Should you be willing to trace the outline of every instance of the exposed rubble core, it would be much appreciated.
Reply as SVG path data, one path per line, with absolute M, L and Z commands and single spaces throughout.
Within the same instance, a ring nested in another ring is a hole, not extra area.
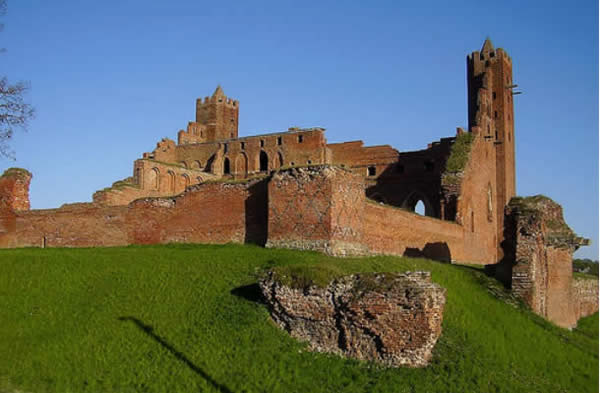
M 324 287 L 300 280 L 300 284 L 289 277 L 281 277 L 282 272 L 269 272 L 260 285 L 274 321 L 294 337 L 308 342 L 311 350 L 334 353 L 362 360 L 372 361 L 393 367 L 405 366 L 412 367 L 425 367 L 431 358 L 433 348 L 441 333 L 446 290 L 431 281 L 430 272 L 382 273 L 358 274 L 334 279 Z

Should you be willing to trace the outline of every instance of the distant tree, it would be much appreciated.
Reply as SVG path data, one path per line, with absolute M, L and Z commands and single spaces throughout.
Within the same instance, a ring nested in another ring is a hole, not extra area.
M 14 159 L 14 153 L 10 148 L 9 143 L 16 129 L 26 130 L 30 119 L 34 117 L 34 108 L 24 100 L 24 95 L 30 86 L 25 82 L 21 81 L 11 84 L 5 76 L 0 76 L 0 157 L 2 157 Z M 0 0 L 0 17 L 6 14 L 6 0 Z M 0 24 L 0 32 L 4 26 Z
M 573 271 L 575 272 L 588 274 L 598 276 L 599 274 L 599 266 L 598 261 L 593 261 L 590 259 L 585 258 L 583 259 L 573 259 Z

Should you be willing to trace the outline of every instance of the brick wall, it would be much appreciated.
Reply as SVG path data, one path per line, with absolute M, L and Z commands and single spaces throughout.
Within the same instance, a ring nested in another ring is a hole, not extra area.
M 274 174 L 269 184 L 268 247 L 277 247 L 316 250 L 335 255 L 365 254 L 367 250 L 362 243 L 361 219 L 364 196 L 364 185 L 362 177 L 342 168 L 326 166 L 315 166 L 303 168 L 293 168 Z
M 494 151 L 493 142 L 485 139 L 479 134 L 474 134 L 468 163 L 465 168 L 460 186 L 460 193 L 457 199 L 455 221 L 464 228 L 464 248 L 469 251 L 464 260 L 474 263 L 495 263 L 499 260 L 498 251 L 498 237 L 495 211 L 499 209 L 503 211 L 504 205 L 500 206 L 496 205 L 496 184 Z
M 461 227 L 454 223 L 423 216 L 396 208 L 379 204 L 374 202 L 367 202 L 365 206 L 363 233 L 363 240 L 368 247 L 370 252 L 379 254 L 402 255 L 414 257 L 425 256 L 434 259 L 446 261 L 455 260 L 464 260 L 465 256 L 463 245 L 463 231 Z
M 588 316 L 598 311 L 599 307 L 599 283 L 598 278 L 593 279 L 589 278 L 581 278 L 575 277 L 572 283 L 572 288 L 573 304 L 576 316 L 577 319 Z
M 266 184 L 264 180 L 257 180 L 246 184 L 209 183 L 190 187 L 187 191 L 176 197 L 168 198 L 149 198 L 137 200 L 127 206 L 107 206 L 91 203 L 73 204 L 57 209 L 25 211 L 0 211 L 0 247 L 73 247 L 118 246 L 130 244 L 148 244 L 178 242 L 200 243 L 257 242 L 265 241 L 266 204 L 265 195 Z
M 586 239 L 578 238 L 564 221 L 561 207 L 549 198 L 541 196 L 522 198 L 513 198 L 506 210 L 505 251 L 505 258 L 496 268 L 501 278 L 509 282 L 513 293 L 519 297 L 536 313 L 563 327 L 574 327 L 578 318 L 577 296 L 573 285 L 572 254 L 579 246 L 586 243 Z

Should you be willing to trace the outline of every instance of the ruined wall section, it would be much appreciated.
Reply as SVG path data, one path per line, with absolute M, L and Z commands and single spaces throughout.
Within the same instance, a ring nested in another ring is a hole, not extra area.
M 536 313 L 562 327 L 575 327 L 578 316 L 574 292 L 572 288 L 572 254 L 578 247 L 589 244 L 589 240 L 577 237 L 564 221 L 561 206 L 543 195 L 525 198 L 513 198 L 506 210 L 507 218 L 505 249 L 505 260 L 495 268 L 500 278 L 509 278 L 512 292 L 519 297 Z
M 0 210 L 30 210 L 29 192 L 29 188 L 32 176 L 30 172 L 24 169 L 18 168 L 8 168 L 0 177 Z
M 599 309 L 599 284 L 598 277 L 587 277 L 583 278 L 579 277 L 574 277 L 572 284 L 572 293 L 576 320 L 596 313 Z
M 354 174 L 350 171 L 342 168 L 329 166 L 313 166 L 315 167 L 293 168 L 275 173 L 269 184 L 269 214 L 267 247 L 278 247 L 320 251 L 332 255 L 358 255 L 367 253 L 366 247 L 362 244 L 362 212 L 364 200 L 364 185 L 362 176 Z
M 463 230 L 461 226 L 454 223 L 420 215 L 401 209 L 370 201 L 365 204 L 363 227 L 363 240 L 371 253 L 380 254 L 416 257 L 425 257 L 448 262 L 453 261 L 470 261 L 468 250 L 464 250 Z
M 66 205 L 58 209 L 23 211 L 14 211 L 10 215 L 0 213 L 0 247 L 76 247 L 121 246 L 131 244 L 151 244 L 175 242 L 207 243 L 248 242 L 264 242 L 266 237 L 266 193 L 259 188 L 266 189 L 265 179 L 243 184 L 232 184 L 213 182 L 190 187 L 182 194 L 169 198 L 146 198 L 137 200 L 126 206 L 104 206 L 93 203 L 85 203 Z
M 453 138 L 445 138 L 429 145 L 427 149 L 411 152 L 399 152 L 388 145 L 380 146 L 364 147 L 362 141 L 331 144 L 327 145 L 332 154 L 332 163 L 351 169 L 355 172 L 366 177 L 366 193 L 369 198 L 395 206 L 413 210 L 418 201 L 422 201 L 425 206 L 425 214 L 434 217 L 441 217 L 440 198 L 440 180 Z
M 276 133 L 224 140 L 214 143 L 186 144 L 178 146 L 175 161 L 189 168 L 198 168 L 208 173 L 229 179 L 243 179 L 257 176 L 286 166 L 300 166 L 324 164 L 327 160 L 325 130 L 321 128 L 302 129 L 296 128 L 291 128 L 286 132 Z
M 495 203 L 496 191 L 494 149 L 493 142 L 478 133 L 473 133 L 467 162 L 463 171 L 458 179 L 460 188 L 456 203 L 456 209 L 455 222 L 464 227 L 464 248 L 469 251 L 469 258 L 474 263 L 496 263 L 499 259 L 498 251 L 499 237 L 497 232 L 496 211 L 499 208 L 503 211 L 503 207 L 499 207 Z M 446 189 L 451 178 L 447 176 L 443 179 Z
M 205 181 L 215 179 L 215 175 L 203 172 L 201 169 L 189 168 L 177 163 L 168 163 L 145 158 L 134 161 L 133 176 L 116 182 L 112 186 L 96 192 L 93 196 L 94 203 L 109 206 L 117 206 L 126 205 L 137 199 L 147 197 L 159 197 L 174 196 L 180 194 L 189 186 L 201 183 Z

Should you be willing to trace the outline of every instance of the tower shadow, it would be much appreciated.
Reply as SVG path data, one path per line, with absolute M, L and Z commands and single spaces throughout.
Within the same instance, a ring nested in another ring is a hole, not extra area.
M 166 349 L 178 360 L 183 363 L 195 373 L 203 378 L 219 391 L 225 393 L 233 393 L 225 386 L 220 384 L 210 377 L 207 373 L 197 366 L 182 353 L 176 349 L 164 339 L 153 332 L 153 327 L 145 324 L 135 317 L 128 316 L 118 318 L 119 321 L 131 321 L 143 332 Z

